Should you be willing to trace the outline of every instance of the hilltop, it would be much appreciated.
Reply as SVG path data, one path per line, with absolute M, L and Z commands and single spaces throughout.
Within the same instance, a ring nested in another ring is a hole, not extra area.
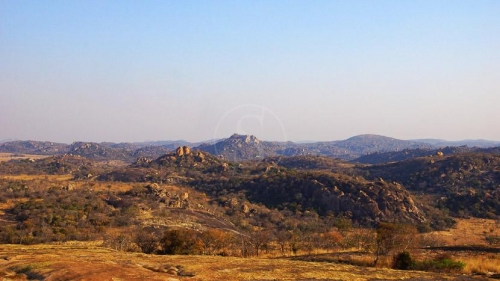
M 260 141 L 255 136 L 249 135 L 242 135 L 234 134 L 228 138 L 212 144 L 203 144 L 195 148 L 223 158 L 232 161 L 249 160 L 262 159 L 266 157 L 276 155 L 278 150 L 283 147 L 273 142 Z
M 405 149 L 421 148 L 422 149 L 431 149 L 432 145 L 411 141 L 407 141 L 376 135 L 360 135 L 341 141 L 307 143 L 279 142 L 260 141 L 255 136 L 249 135 L 239 135 L 235 134 L 228 138 L 212 144 L 202 145 L 196 148 L 233 161 L 260 159 L 267 157 L 280 155 L 285 156 L 317 155 L 343 159 L 347 160 L 351 160 L 370 153 L 379 152 L 397 151 Z

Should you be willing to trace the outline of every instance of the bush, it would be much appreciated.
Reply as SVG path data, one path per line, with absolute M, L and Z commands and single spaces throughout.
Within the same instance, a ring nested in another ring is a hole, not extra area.
M 406 270 L 411 269 L 414 263 L 410 253 L 406 251 L 403 251 L 395 256 L 393 262 L 393 268 L 395 269 Z
M 163 237 L 160 241 L 161 246 L 164 254 L 175 255 L 184 254 L 182 255 L 200 254 L 202 251 L 202 247 L 200 239 L 199 239 L 196 231 L 189 229 L 172 229 L 166 231 Z
M 156 253 L 160 245 L 160 238 L 158 234 L 152 229 L 141 229 L 135 236 L 134 240 L 143 253 L 150 254 Z
M 414 263 L 413 268 L 414 269 L 426 271 L 443 272 L 452 273 L 456 273 L 460 272 L 464 269 L 466 264 L 463 262 L 454 260 L 449 257 L 444 256 L 438 258 L 434 260 L 426 260 L 419 262 Z

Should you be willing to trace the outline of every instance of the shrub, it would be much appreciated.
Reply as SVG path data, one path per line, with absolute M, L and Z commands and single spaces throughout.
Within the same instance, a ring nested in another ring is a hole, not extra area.
M 406 251 L 402 251 L 404 252 L 401 252 L 394 257 L 393 264 L 393 268 L 396 269 L 406 270 L 411 269 L 414 263 L 410 253 Z
M 413 267 L 414 269 L 426 271 L 442 272 L 455 273 L 461 272 L 465 267 L 465 263 L 460 261 L 456 261 L 448 257 L 440 257 L 434 260 L 425 260 L 421 262 L 416 262 Z
M 135 243 L 136 243 L 143 253 L 150 254 L 154 253 L 158 250 L 160 243 L 160 238 L 154 230 L 150 229 L 142 229 L 135 235 L 134 239 Z
M 200 254 L 202 251 L 202 246 L 196 231 L 189 229 L 173 229 L 165 231 L 163 238 L 160 241 L 161 246 L 164 254 L 178 255 L 179 254 L 187 255 L 194 254 Z

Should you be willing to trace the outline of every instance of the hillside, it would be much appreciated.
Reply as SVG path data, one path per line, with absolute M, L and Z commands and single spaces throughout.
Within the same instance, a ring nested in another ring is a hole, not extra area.
M 6 153 L 29 154 L 51 155 L 56 154 L 63 154 L 68 152 L 69 146 L 66 144 L 50 142 L 36 141 L 9 141 L 0 144 L 0 152 Z
M 354 155 L 364 155 L 376 152 L 399 151 L 404 149 L 423 148 L 431 148 L 432 146 L 427 144 L 411 141 L 401 140 L 383 136 L 377 135 L 368 135 L 361 135 L 352 137 L 346 140 L 335 143 L 336 147 L 344 149 L 348 151 Z
M 249 135 L 239 135 L 235 134 L 227 139 L 222 140 L 214 144 L 197 146 L 196 148 L 232 161 L 236 161 L 262 159 L 266 157 L 279 155 L 286 156 L 315 155 L 351 160 L 367 154 L 378 152 L 399 151 L 404 149 L 425 148 L 429 149 L 433 147 L 428 144 L 402 140 L 376 135 L 360 135 L 341 141 L 306 143 L 299 144 L 291 142 L 284 143 L 260 141 L 256 137 Z
M 479 140 L 469 140 L 453 141 L 449 141 L 438 139 L 419 139 L 413 141 L 419 142 L 426 143 L 436 147 L 459 146 L 464 146 L 482 148 L 486 148 L 495 147 L 500 145 L 500 142 L 496 141 L 477 139 Z
M 13 160 L 0 163 L 0 174 L 17 175 L 27 174 L 30 175 L 60 175 L 71 174 L 77 178 L 88 177 L 101 171 L 102 169 L 93 161 L 84 157 L 77 155 L 64 154 L 64 155 L 53 156 L 40 159 L 27 159 Z
M 140 157 L 132 164 L 125 167 L 119 168 L 107 173 L 100 175 L 97 179 L 106 181 L 109 180 L 113 181 L 134 182 L 183 182 L 192 177 L 210 173 L 218 173 L 227 169 L 228 165 L 218 158 L 207 153 L 202 152 L 198 150 L 193 150 L 186 146 L 176 148 L 175 152 L 168 153 L 155 159 L 144 157 Z
M 222 207 L 232 198 L 236 198 L 245 205 L 262 204 L 264 213 L 274 209 L 280 212 L 292 211 L 299 215 L 305 211 L 312 211 L 320 215 L 321 221 L 328 215 L 342 216 L 362 225 L 370 225 L 379 221 L 409 221 L 416 224 L 425 223 L 437 228 L 442 228 L 450 225 L 449 217 L 439 208 L 446 207 L 455 215 L 470 215 L 484 217 L 495 217 L 500 213 L 495 206 L 499 196 L 495 185 L 498 181 L 497 161 L 495 154 L 473 154 L 469 153 L 421 158 L 383 165 L 359 166 L 327 157 L 315 156 L 296 156 L 292 157 L 276 156 L 266 158 L 261 161 L 231 162 L 201 151 L 184 146 L 155 159 L 140 157 L 132 164 L 125 166 L 103 165 L 78 155 L 65 155 L 36 160 L 14 160 L 0 164 L 0 174 L 70 174 L 76 179 L 95 178 L 101 182 L 112 181 L 138 183 L 176 184 L 211 194 L 213 202 Z M 447 198 L 447 200 L 424 200 L 424 195 Z M 89 151 L 99 151 L 100 146 L 90 146 Z M 259 142 L 250 137 L 249 142 Z M 461 206 L 467 201 L 467 207 L 456 207 Z M 88 144 L 82 144 L 83 148 L 87 149 Z M 486 158 L 489 164 L 484 164 Z
M 336 172 L 342 171 L 346 172 L 354 165 L 346 161 L 324 156 L 314 156 L 310 155 L 306 156 L 289 156 L 288 157 L 282 156 L 269 157 L 263 160 L 264 162 L 277 164 L 277 165 L 291 169 L 306 170 L 328 170 Z
M 443 153 L 447 155 L 464 152 L 477 151 L 477 149 L 462 146 L 460 147 L 446 147 L 439 149 L 425 149 L 421 148 L 413 149 L 405 149 L 401 151 L 377 152 L 360 157 L 355 159 L 351 161 L 357 163 L 370 164 L 379 164 L 391 162 L 395 162 L 407 160 L 415 158 L 435 155 L 438 153 Z
M 400 162 L 363 167 L 359 168 L 366 177 L 371 179 L 382 178 L 388 181 L 394 181 L 402 183 L 405 188 L 413 192 L 421 194 L 434 195 L 438 205 L 448 209 L 456 216 L 473 216 L 491 218 L 497 218 L 500 214 L 500 154 L 473 152 L 467 152 L 448 155 L 417 158 Z
M 262 203 L 269 208 L 276 208 L 280 210 L 288 209 L 294 212 L 308 210 L 317 212 L 321 217 L 330 214 L 352 219 L 354 223 L 358 223 L 362 225 L 370 225 L 379 221 L 393 221 L 408 222 L 419 224 L 426 220 L 425 215 L 414 203 L 410 194 L 396 184 L 388 183 L 381 181 L 367 181 L 363 179 L 340 174 L 300 172 L 290 172 L 274 173 L 267 175 L 263 175 L 249 182 L 245 182 L 238 186 L 232 185 L 237 190 L 243 190 L 251 202 Z
M 500 176 L 500 154 L 470 152 L 419 158 L 382 165 L 356 165 L 345 161 L 322 156 L 274 156 L 259 160 L 232 162 L 199 150 L 183 146 L 155 159 L 140 157 L 133 163 L 125 166 L 91 160 L 78 155 L 58 155 L 35 160 L 12 160 L 0 164 L 0 243 L 13 244 L 43 244 L 70 241 L 102 241 L 102 246 L 121 252 L 129 251 L 167 255 L 221 255 L 234 257 L 293 256 L 292 261 L 305 260 L 356 263 L 354 256 L 363 256 L 362 265 L 373 266 L 379 226 L 388 224 L 403 227 L 415 235 L 418 230 L 425 232 L 448 229 L 456 223 L 450 215 L 498 218 L 498 180 Z M 22 263 L 15 263 L 10 259 L 4 259 L 9 265 L 4 271 L 12 276 L 27 274 L 33 278 L 49 277 L 55 271 L 50 267 L 16 268 Z M 497 243 L 498 233 L 490 224 L 488 232 L 476 234 L 474 238 L 483 245 Z M 191 268 L 178 267 L 173 275 L 182 278 L 194 275 Z M 432 238 L 414 241 L 419 245 L 437 245 L 442 242 Z M 160 271 L 164 267 L 148 264 L 140 264 L 147 270 Z M 385 254 L 385 266 L 390 266 L 391 251 Z M 337 254 L 311 255 L 317 251 L 322 254 L 336 250 Z M 360 251 L 348 253 L 344 251 L 355 248 Z M 195 276 L 206 276 L 199 272 L 194 272 Z M 133 271 L 123 271 L 130 276 Z M 126 145 L 115 149 L 127 149 Z M 148 272 L 136 267 L 136 271 Z
M 315 212 L 322 216 L 329 214 L 346 217 L 360 224 L 370 225 L 378 221 L 406 221 L 419 224 L 426 221 L 426 217 L 413 202 L 411 195 L 397 185 L 380 181 L 368 181 L 359 176 L 352 176 L 332 172 L 352 172 L 352 165 L 329 158 L 308 156 L 267 158 L 263 161 L 235 163 L 221 160 L 209 154 L 186 147 L 180 147 L 173 153 L 167 154 L 154 160 L 148 159 L 139 159 L 135 164 L 101 175 L 97 179 L 106 181 L 110 180 L 130 182 L 141 182 L 174 183 L 186 185 L 206 193 L 216 194 L 217 199 L 223 194 L 226 198 L 234 197 L 241 201 L 253 204 L 263 204 L 267 209 L 288 210 L 300 213 L 307 210 Z M 222 204 L 226 204 L 225 200 L 218 200 Z M 305 171 L 298 171 L 297 168 Z

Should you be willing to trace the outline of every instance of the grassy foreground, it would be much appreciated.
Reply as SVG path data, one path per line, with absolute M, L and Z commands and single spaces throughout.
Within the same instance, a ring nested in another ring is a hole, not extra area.
M 278 258 L 273 259 L 265 258 L 244 258 L 209 256 L 166 256 L 119 252 L 110 249 L 84 244 L 68 244 L 66 245 L 0 245 L 0 277 L 4 280 L 135 280 L 282 280 L 479 280 L 471 277 L 455 275 L 450 275 L 413 271 L 399 271 L 387 269 L 369 268 L 341 264 L 301 261 Z M 185 276 L 178 276 L 168 270 L 174 267 L 182 269 L 179 273 Z

